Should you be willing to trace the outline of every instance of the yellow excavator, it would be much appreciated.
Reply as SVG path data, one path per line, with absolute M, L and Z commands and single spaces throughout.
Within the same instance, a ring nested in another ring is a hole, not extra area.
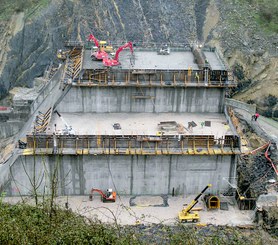
M 192 222 L 198 222 L 200 221 L 200 217 L 198 212 L 196 211 L 192 212 L 193 207 L 198 203 L 198 200 L 201 196 L 208 188 L 212 186 L 211 184 L 208 184 L 195 198 L 187 207 L 183 208 L 181 212 L 179 212 L 179 220 L 181 223 Z

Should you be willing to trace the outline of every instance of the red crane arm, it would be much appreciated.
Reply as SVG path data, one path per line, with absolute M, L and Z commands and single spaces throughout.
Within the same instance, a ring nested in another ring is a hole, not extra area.
M 132 42 L 129 42 L 119 48 L 116 52 L 115 56 L 115 60 L 118 61 L 119 53 L 124 49 L 128 47 L 129 47 L 132 53 L 133 53 L 133 47 Z
M 96 46 L 99 48 L 99 44 L 97 39 L 96 39 L 91 33 L 88 38 L 88 41 L 92 41 L 93 40 Z

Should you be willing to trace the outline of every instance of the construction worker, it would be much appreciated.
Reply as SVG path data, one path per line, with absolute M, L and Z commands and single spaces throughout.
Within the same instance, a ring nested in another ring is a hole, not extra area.
M 254 117 L 255 121 L 257 121 L 258 117 L 260 116 L 259 113 L 256 113 L 255 115 L 255 119 Z
M 188 72 L 188 80 L 190 83 L 191 79 L 192 69 L 189 65 Z
M 57 141 L 56 132 L 53 132 L 53 152 L 51 153 L 56 154 L 58 153 Z
M 209 65 L 209 63 L 207 59 L 205 59 L 205 67 L 208 67 Z
M 259 113 L 256 112 L 254 115 L 252 115 L 251 121 L 255 120 L 256 122 L 259 116 L 260 116 Z
M 199 83 L 199 76 L 198 72 L 196 72 L 195 77 L 198 83 Z

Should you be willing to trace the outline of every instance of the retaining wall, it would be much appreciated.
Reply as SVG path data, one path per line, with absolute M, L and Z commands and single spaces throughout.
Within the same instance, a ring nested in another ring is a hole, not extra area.
M 24 123 L 25 122 L 2 122 L 4 123 L 0 123 L 0 138 L 2 139 L 13 136 L 14 135 L 19 132 L 22 127 L 23 127 Z
M 254 115 L 256 112 L 256 104 L 248 104 L 244 102 L 233 99 L 227 98 L 225 100 L 225 104 L 228 106 L 234 107 L 240 109 L 242 109 L 248 112 L 252 115 Z
M 32 180 L 35 172 L 36 179 L 36 183 L 41 185 L 38 189 L 41 194 L 45 190 L 49 193 L 50 183 L 48 173 L 52 173 L 56 162 L 59 170 L 58 176 L 59 180 L 58 195 L 80 195 L 89 194 L 91 188 L 105 189 L 110 188 L 117 189 L 117 193 L 130 195 L 141 194 L 171 194 L 174 187 L 175 194 L 193 194 L 197 193 L 210 182 L 213 186 L 210 193 L 223 192 L 229 188 L 229 183 L 223 179 L 228 179 L 231 183 L 235 176 L 235 156 L 179 156 L 175 155 L 163 156 L 147 156 L 136 155 L 130 156 L 108 155 L 98 155 L 92 156 L 86 155 L 72 156 L 68 155 L 62 156 L 50 156 L 20 156 L 11 168 L 13 179 L 6 189 L 8 195 L 25 195 L 30 194 L 31 186 L 27 173 Z
M 65 97 L 60 103 L 57 108 L 59 112 L 69 112 L 73 113 L 78 112 L 97 112 L 101 113 L 108 112 L 148 112 L 152 113 L 169 112 L 210 112 L 219 113 L 223 112 L 225 88 L 205 88 L 197 87 L 193 88 L 171 87 L 142 87 L 138 88 L 134 87 L 72 87 Z

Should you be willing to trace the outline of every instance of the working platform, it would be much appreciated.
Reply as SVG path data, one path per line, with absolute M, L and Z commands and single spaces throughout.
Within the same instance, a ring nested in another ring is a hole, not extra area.
M 160 55 L 154 50 L 137 50 L 135 47 L 134 56 L 134 60 L 131 61 L 133 55 L 127 50 L 122 51 L 119 58 L 120 64 L 119 66 L 113 67 L 113 69 L 128 69 L 143 70 L 147 69 L 152 70 L 186 70 L 190 68 L 194 70 L 198 70 L 198 65 L 194 61 L 194 57 L 192 52 L 186 50 L 174 51 L 169 55 Z M 91 51 L 85 49 L 83 59 L 83 69 L 101 69 L 105 68 L 101 61 L 93 61 L 91 57 Z
M 72 84 L 76 86 L 92 86 L 96 85 L 107 86 L 161 86 L 183 86 L 230 87 L 237 86 L 233 78 L 233 74 L 225 67 L 224 63 L 215 49 L 211 49 L 169 48 L 169 52 L 161 54 L 160 49 L 152 48 L 134 47 L 134 52 L 132 53 L 128 50 L 123 50 L 119 55 L 119 65 L 108 67 L 104 65 L 102 61 L 97 61 L 91 58 L 91 50 L 78 47 L 70 54 L 66 62 L 65 74 L 62 81 L 66 84 Z M 112 59 L 113 55 L 109 54 Z
M 216 138 L 220 138 L 226 135 L 233 135 L 224 115 L 225 114 L 211 113 L 132 113 L 63 113 L 63 117 L 72 127 L 77 135 L 157 135 L 159 131 L 163 131 L 161 123 L 166 125 L 164 132 L 165 135 L 175 135 L 179 134 L 190 135 L 212 135 Z M 49 129 L 45 132 L 50 134 L 54 132 L 54 126 L 56 123 L 56 131 L 61 133 L 64 128 L 64 125 L 60 118 L 55 114 L 53 114 Z M 114 128 L 113 124 L 119 124 L 121 128 Z M 187 127 L 191 122 L 193 127 Z
M 29 149 L 24 151 L 24 155 L 41 154 L 109 154 L 141 154 L 145 155 L 160 154 L 178 154 L 201 155 L 205 154 L 214 155 L 231 155 L 240 153 L 240 147 L 239 138 L 233 134 L 223 114 L 213 113 L 197 114 L 199 113 L 159 113 L 155 114 L 143 113 L 63 113 L 63 121 L 55 113 L 45 133 L 33 135 L 31 131 L 27 137 L 27 144 Z M 67 132 L 64 123 L 69 121 L 73 131 Z

